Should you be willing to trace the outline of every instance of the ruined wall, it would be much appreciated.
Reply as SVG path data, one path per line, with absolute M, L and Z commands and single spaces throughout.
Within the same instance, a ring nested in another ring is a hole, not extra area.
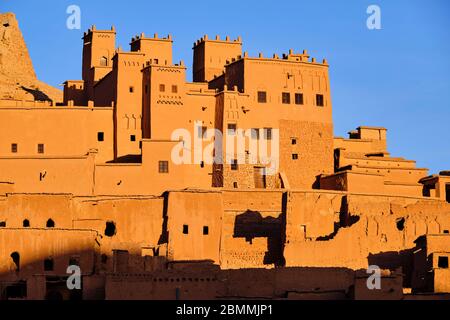
M 73 224 L 74 228 L 96 230 L 101 236 L 100 244 L 101 266 L 102 270 L 113 270 L 113 250 L 125 250 L 130 254 L 129 265 L 129 271 L 139 272 L 144 270 L 144 262 L 142 258 L 146 249 L 153 253 L 153 248 L 156 249 L 161 241 L 163 230 L 163 210 L 164 202 L 163 198 L 157 197 L 139 197 L 129 198 L 102 197 L 98 198 L 75 198 L 72 205 L 74 212 Z
M 402 266 L 411 269 L 412 262 L 409 250 L 415 247 L 414 242 L 419 236 L 426 234 L 437 234 L 447 230 L 450 223 L 450 207 L 447 203 L 440 201 L 428 201 L 424 199 L 409 197 L 395 197 L 364 195 L 347 195 L 342 201 L 340 210 L 335 212 L 335 219 L 334 232 L 324 239 L 316 238 L 316 241 L 306 240 L 297 240 L 304 238 L 299 230 L 296 214 L 287 215 L 287 228 L 285 255 L 287 265 L 328 266 L 336 266 L 354 268 L 366 268 L 371 264 L 392 268 L 396 266 Z M 320 218 L 321 222 L 316 220 L 315 225 L 323 225 L 327 223 L 324 218 Z M 312 208 L 313 216 L 319 217 L 317 208 Z M 330 201 L 328 208 L 337 207 Z M 320 199 L 320 195 L 315 195 L 316 199 Z M 295 212 L 295 206 L 291 209 Z
M 350 287 L 358 280 L 344 270 L 366 269 L 369 265 L 377 265 L 384 269 L 396 270 L 401 267 L 404 275 L 403 286 L 410 287 L 413 264 L 412 252 L 417 238 L 426 234 L 442 234 L 450 229 L 450 205 L 445 202 L 423 198 L 378 196 L 329 191 L 233 190 L 213 191 L 187 190 L 170 192 L 163 197 L 130 196 L 126 197 L 74 197 L 70 195 L 38 194 L 8 194 L 0 198 L 0 233 L 5 235 L 0 247 L 3 277 L 17 280 L 11 253 L 20 248 L 25 279 L 37 274 L 47 257 L 53 257 L 58 267 L 54 272 L 61 272 L 71 258 L 88 254 L 87 270 L 95 269 L 98 276 L 106 272 L 133 273 L 148 273 L 144 276 L 117 276 L 106 285 L 107 296 L 112 299 L 129 294 L 129 298 L 169 298 L 182 297 L 201 298 L 220 297 L 347 298 L 362 288 L 352 293 Z M 227 272 L 222 273 L 226 286 L 214 272 L 190 269 L 167 275 L 166 263 L 208 260 Z M 94 278 L 86 294 L 99 298 L 103 280 Z M 448 275 L 438 270 L 435 275 L 436 287 L 441 291 L 447 290 L 445 286 Z M 140 281 L 149 291 L 134 294 L 130 292 Z M 392 298 L 399 294 L 395 275 L 389 282 L 393 287 Z M 439 241 L 429 250 L 446 251 Z M 41 289 L 38 281 L 35 288 L 30 281 L 30 289 L 38 295 Z M 243 269 L 259 268 L 258 272 L 251 276 Z M 83 236 L 78 230 L 94 234 L 93 238 Z M 359 291 L 359 296 L 370 297 L 370 293 Z M 20 232 L 20 242 L 11 241 Z M 315 288 L 320 288 L 316 295 L 310 296 Z M 296 271 L 290 267 L 303 267 Z M 265 273 L 265 269 L 278 271 Z M 51 218 L 53 226 L 47 225 Z
M 139 271 L 144 270 L 144 262 L 141 258 L 146 248 L 151 251 L 160 244 L 163 232 L 163 198 L 155 197 L 116 198 L 112 197 L 74 197 L 67 195 L 46 194 L 48 195 L 13 194 L 0 198 L 0 230 L 27 230 L 42 229 L 42 232 L 59 229 L 60 233 L 54 233 L 54 237 L 64 237 L 65 231 L 69 233 L 73 230 L 88 230 L 95 231 L 98 236 L 96 241 L 100 247 L 96 252 L 98 256 L 96 262 L 101 270 L 113 270 L 112 258 L 114 250 L 127 250 L 133 257 L 130 261 L 130 270 Z M 37 248 L 42 245 L 43 250 L 48 247 L 45 242 L 37 244 L 31 236 L 27 239 L 29 248 Z M 83 245 L 81 241 L 79 246 L 71 248 L 72 252 L 84 251 Z M 49 219 L 53 224 L 52 228 L 47 227 Z M 5 258 L 1 260 L 9 262 L 10 258 Z M 23 226 L 26 219 L 28 226 Z
M 283 201 L 283 192 L 278 190 L 276 191 L 223 191 L 224 212 L 221 239 L 221 253 L 220 264 L 222 268 L 228 269 L 261 267 L 264 268 L 282 264 L 282 248 L 284 228 Z

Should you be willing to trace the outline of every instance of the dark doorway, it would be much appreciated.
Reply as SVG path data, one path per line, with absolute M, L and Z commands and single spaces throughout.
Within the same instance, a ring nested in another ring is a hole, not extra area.
M 255 188 L 265 189 L 266 187 L 266 181 L 265 168 L 261 167 L 254 167 L 254 180 Z
M 52 258 L 48 258 L 44 260 L 44 271 L 53 271 L 54 269 L 54 260 Z
M 16 269 L 15 271 L 20 271 L 20 254 L 18 252 L 14 252 L 10 255 L 12 259 L 12 260 L 15 265 Z
M 69 290 L 67 287 L 67 277 L 56 277 L 50 276 L 46 278 L 46 300 L 55 301 L 82 300 L 82 290 Z
M 27 296 L 27 286 L 25 281 L 23 281 L 7 286 L 4 291 L 2 299 L 11 300 L 21 299 L 25 299 Z
M 449 204 L 450 202 L 450 184 L 446 184 L 446 200 Z
M 47 224 L 46 222 L 46 227 L 49 228 L 53 228 L 55 227 L 55 223 L 52 219 L 48 219 Z
M 116 233 L 116 226 L 115 222 L 111 221 L 107 221 L 106 223 L 105 232 L 105 236 L 109 237 L 113 237 Z

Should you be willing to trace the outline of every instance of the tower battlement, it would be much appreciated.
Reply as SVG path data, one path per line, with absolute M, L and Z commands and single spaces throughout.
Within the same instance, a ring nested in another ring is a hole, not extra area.
M 321 63 L 317 61 L 314 57 L 310 59 L 310 57 L 307 53 L 307 50 L 303 50 L 303 53 L 299 54 L 300 53 L 294 53 L 293 49 L 290 49 L 288 54 L 284 54 L 280 57 L 276 52 L 271 56 L 265 56 L 263 52 L 259 52 L 258 56 L 253 57 L 249 56 L 248 52 L 246 51 L 241 55 L 234 57 L 229 60 L 226 60 L 225 65 L 226 66 L 243 59 L 253 59 L 270 60 L 281 61 L 285 60 L 291 62 L 300 62 L 313 64 L 324 65 L 328 66 L 328 61 L 324 58 Z
M 224 38 L 226 39 L 221 39 L 219 35 L 216 35 L 214 39 L 209 37 L 206 33 L 205 35 L 196 41 L 193 45 L 194 48 L 205 42 L 209 42 L 224 43 L 238 44 L 242 45 L 242 40 L 241 36 L 239 36 L 235 39 L 232 40 L 228 35 Z
M 116 34 L 116 31 L 115 26 L 110 26 L 112 27 L 108 30 L 106 29 L 97 29 L 95 25 L 93 25 L 85 32 L 84 33 L 83 39 L 87 38 L 94 33 L 112 33 Z
M 166 37 L 162 37 L 162 38 L 158 36 L 158 33 L 154 33 L 153 37 L 146 37 L 146 36 L 143 32 L 139 35 L 135 35 L 137 36 L 132 37 L 130 45 L 131 45 L 135 42 L 143 40 L 158 41 L 168 41 L 173 42 L 171 33 L 170 35 L 169 33 Z

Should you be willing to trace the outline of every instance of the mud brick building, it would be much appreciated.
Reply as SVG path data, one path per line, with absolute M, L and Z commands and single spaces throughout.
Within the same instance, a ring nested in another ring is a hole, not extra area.
M 417 168 L 414 161 L 390 155 L 387 148 L 387 129 L 379 127 L 359 127 L 346 138 L 333 136 L 332 97 L 326 60 L 318 61 L 307 53 L 290 50 L 282 55 L 250 57 L 242 48 L 242 39 L 204 36 L 193 44 L 193 82 L 186 81 L 187 66 L 172 59 L 173 37 L 141 34 L 132 38 L 129 52 L 116 46 L 116 29 L 100 30 L 93 26 L 83 36 L 82 80 L 66 80 L 63 93 L 44 84 L 39 86 L 14 14 L 1 14 L 0 19 L 0 293 L 2 299 L 214 299 L 241 298 L 308 299 L 406 299 L 447 297 L 450 292 L 448 261 L 450 254 L 450 174 L 446 171 L 431 176 L 426 168 Z M 79 265 L 82 273 L 82 291 L 69 291 L 66 282 L 68 265 Z M 367 268 L 373 264 L 382 268 L 382 290 L 367 289 Z M 268 160 L 260 157 L 267 150 Z

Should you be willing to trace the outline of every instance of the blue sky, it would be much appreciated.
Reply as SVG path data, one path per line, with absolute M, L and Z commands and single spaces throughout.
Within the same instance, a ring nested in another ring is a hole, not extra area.
M 450 1 L 444 0 L 370 0 L 327 1 L 323 0 L 260 1 L 161 1 L 51 0 L 1 0 L 0 12 L 13 11 L 17 16 L 38 76 L 41 80 L 56 86 L 65 80 L 81 78 L 82 33 L 94 24 L 99 28 L 108 28 L 115 24 L 117 31 L 117 44 L 127 49 L 131 37 L 140 33 L 165 35 L 171 33 L 174 39 L 174 61 L 184 60 L 190 69 L 193 42 L 205 34 L 235 37 L 242 36 L 245 50 L 253 57 L 262 51 L 266 56 L 286 52 L 291 48 L 298 52 L 306 48 L 310 54 L 320 60 L 325 57 L 330 65 L 335 135 L 341 136 L 360 125 L 383 126 L 388 128 L 388 148 L 392 155 L 417 160 L 418 167 L 429 167 L 432 174 L 450 167 Z M 81 30 L 66 29 L 66 8 L 73 3 L 81 8 Z M 371 3 L 381 7 L 381 30 L 370 30 L 366 28 L 367 8 Z M 188 81 L 192 78 L 188 69 Z

